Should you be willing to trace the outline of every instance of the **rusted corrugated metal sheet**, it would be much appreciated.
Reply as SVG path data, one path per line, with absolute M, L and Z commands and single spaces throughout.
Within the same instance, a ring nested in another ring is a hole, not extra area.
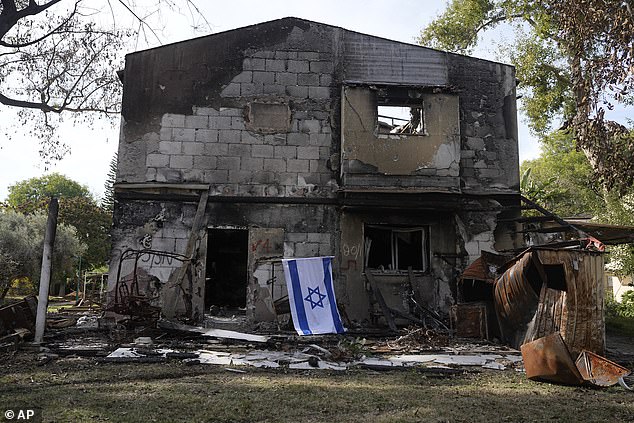
M 506 342 L 516 348 L 531 340 L 535 317 L 539 302 L 539 291 L 545 279 L 545 275 L 537 254 L 530 251 L 523 255 L 509 268 L 497 280 L 494 292 L 494 302 L 502 337 Z
M 583 378 L 576 366 L 565 343 L 559 333 L 555 333 L 525 344 L 521 346 L 521 352 L 527 377 L 532 380 L 543 381 L 569 385 L 581 385 L 583 382 Z
M 597 386 L 611 386 L 617 384 L 619 379 L 632 373 L 628 369 L 617 364 L 605 358 L 588 351 L 582 351 L 576 361 L 576 366 L 585 380 Z
M 572 354 L 577 355 L 584 349 L 603 355 L 605 346 L 603 259 L 600 253 L 579 250 L 531 249 L 519 257 L 496 282 L 494 298 L 496 311 L 504 340 L 517 349 L 523 344 L 554 333 L 560 333 Z M 551 268 L 556 268 L 556 272 L 549 272 Z
M 536 331 L 534 339 L 548 334 L 550 330 L 559 330 L 573 356 L 579 354 L 583 350 L 587 350 L 603 356 L 605 349 L 604 284 L 604 266 L 603 257 L 599 252 L 572 250 L 555 250 L 543 249 L 537 251 L 541 263 L 546 266 L 551 265 L 562 265 L 565 273 L 566 292 L 549 289 L 551 295 L 545 295 L 541 301 L 543 312 L 538 314 L 540 331 Z M 549 327 L 549 321 L 554 323 Z

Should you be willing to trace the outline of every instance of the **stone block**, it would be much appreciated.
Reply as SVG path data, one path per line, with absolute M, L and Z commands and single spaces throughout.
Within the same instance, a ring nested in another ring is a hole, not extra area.
M 159 143 L 159 149 L 160 153 L 166 154 L 169 155 L 180 154 L 182 151 L 182 144 L 181 142 L 171 141 L 162 141 L 160 142 Z
M 208 143 L 213 143 L 217 142 L 218 138 L 218 130 L 213 129 L 211 130 L 204 129 L 200 129 L 196 131 L 195 136 L 195 141 L 197 142 Z
M 182 174 L 180 170 L 167 168 L 157 168 L 156 179 L 157 182 L 182 182 Z
M 292 97 L 294 97 L 303 99 L 308 98 L 308 87 L 306 86 L 287 86 L 286 89 L 286 94 Z
M 301 73 L 305 73 L 309 72 L 309 62 L 305 60 L 289 60 L 287 63 L 287 68 L 288 72 Z
M 475 151 L 473 150 L 461 150 L 461 158 L 474 158 L 475 156 Z
M 484 169 L 479 169 L 479 176 L 485 178 L 495 178 L 500 176 L 500 170 L 497 168 L 482 168 Z
M 245 129 L 245 125 L 244 118 L 240 116 L 236 116 L 231 118 L 231 125 L 232 129 L 237 130 L 243 130 Z
M 189 155 L 171 155 L 169 159 L 169 167 L 173 169 L 191 169 L 193 166 L 193 156 Z
M 172 140 L 172 128 L 170 127 L 162 127 L 159 134 L 159 140 L 162 141 L 168 141 Z
M 226 170 L 213 170 L 209 171 L 205 171 L 205 178 L 208 183 L 212 183 L 223 184 L 228 183 L 228 171 Z
M 319 147 L 314 146 L 306 147 L 301 146 L 297 148 L 297 158 L 300 159 L 319 159 L 320 157 L 319 151 Z
M 471 137 L 467 137 L 467 145 L 470 149 L 475 150 L 481 150 L 485 148 L 485 143 L 483 139 L 481 138 Z
M 287 135 L 287 144 L 290 145 L 300 146 L 304 146 L 308 145 L 309 141 L 309 136 L 308 134 L 300 133 L 291 133 Z
M 156 167 L 154 168 L 164 167 L 168 165 L 169 163 L 169 155 L 165 154 L 148 154 L 146 158 L 146 166 L 149 167 Z
M 220 130 L 219 133 L 218 138 L 218 142 L 225 143 L 240 143 L 241 139 L 241 131 L 235 130 Z
M 293 59 L 297 58 L 297 52 L 295 51 L 291 51 L 277 50 L 274 57 L 277 59 Z
M 241 170 L 252 172 L 263 170 L 263 158 L 242 157 L 241 160 Z
M 252 157 L 273 158 L 274 156 L 274 146 L 268 145 L 253 145 L 252 148 Z
M 263 50 L 259 50 L 261 51 L 256 51 L 252 54 L 254 58 L 255 57 L 263 58 L 267 59 L 271 59 L 275 58 L 275 51 Z
M 202 129 L 207 129 L 209 120 L 208 116 L 189 115 L 185 117 L 185 128 Z
M 286 170 L 286 161 L 282 159 L 276 159 L 264 158 L 263 163 L 262 170 L 276 172 L 285 172 Z
M 264 70 L 265 68 L 265 59 L 261 58 L 245 58 L 243 61 L 243 69 L 246 70 Z
M 217 159 L 217 166 L 216 166 L 218 170 L 236 170 L 240 169 L 240 157 L 218 156 Z
M 248 96 L 253 96 L 264 93 L 263 92 L 263 84 L 261 83 L 245 83 L 241 84 L 241 94 L 243 97 Z
M 298 181 L 297 173 L 279 173 L 278 176 L 278 183 L 282 185 L 296 185 Z
M 318 256 L 319 252 L 319 243 L 300 242 L 295 244 L 295 257 L 313 257 Z
M 294 243 L 299 242 L 303 242 L 307 241 L 307 234 L 305 233 L 298 233 L 288 232 L 290 233 L 286 233 L 285 238 L 286 241 Z
M 226 156 L 228 152 L 228 144 L 226 143 L 215 143 L 211 144 L 206 144 L 205 147 L 205 153 L 206 155 L 215 156 Z
M 253 72 L 253 83 L 268 84 L 273 84 L 275 81 L 275 73 L 273 72 L 255 71 L 257 72 Z
M 287 161 L 287 166 L 286 168 L 287 172 L 309 173 L 309 160 L 289 159 Z
M 310 242 L 324 244 L 329 244 L 331 241 L 331 235 L 328 233 L 307 233 L 307 241 Z
M 240 117 L 243 115 L 243 108 L 229 107 L 221 107 L 218 113 L 220 115 L 219 116 Z
M 276 73 L 275 74 L 275 81 L 277 84 L 286 86 L 288 85 L 292 86 L 297 85 L 297 75 L 296 73 L 286 72 L 278 72 Z
M 146 173 L 145 175 L 146 181 L 156 181 L 157 168 L 148 168 L 146 169 Z
M 252 146 L 247 144 L 235 143 L 237 144 L 229 144 L 228 151 L 228 155 L 231 156 L 246 157 L 250 157 L 251 155 L 251 150 Z
M 265 68 L 268 71 L 281 72 L 286 71 L 286 60 L 270 59 L 266 59 Z
M 325 134 L 319 133 L 321 134 L 310 134 L 309 143 L 311 145 L 321 146 L 324 147 L 328 147 L 331 145 L 332 141 L 331 134 Z
M 332 84 L 332 76 L 329 74 L 321 74 L 320 77 L 319 84 L 322 86 L 331 86 Z
M 253 73 L 249 70 L 245 70 L 233 78 L 231 82 L 238 83 L 245 83 L 252 82 L 252 77 Z
M 330 98 L 330 88 L 326 87 L 319 87 L 309 86 L 309 98 L 312 99 L 325 99 Z
M 204 153 L 204 144 L 202 143 L 193 142 L 189 142 L 187 143 L 183 143 L 182 150 L 184 154 L 189 155 L 203 155 Z
M 265 94 L 269 94 L 284 95 L 286 92 L 286 87 L 285 85 L 273 84 L 265 84 L 263 87 L 263 93 Z
M 264 142 L 264 136 L 259 135 L 255 133 L 252 133 L 248 131 L 242 131 L 241 134 L 241 143 L 245 144 L 258 145 L 263 144 Z
M 173 140 L 176 141 L 180 141 L 191 142 L 195 141 L 195 129 L 174 128 L 173 131 Z
M 330 147 L 319 147 L 319 158 L 322 159 L 326 160 L 330 158 L 331 153 L 330 152 Z
M 319 58 L 319 53 L 317 52 L 307 51 L 301 52 L 302 51 L 298 52 L 297 57 L 298 59 L 313 60 L 318 60 Z
M 185 126 L 185 116 L 180 114 L 173 114 L 167 113 L 162 116 L 161 125 L 162 127 L 181 128 Z
M 319 84 L 319 74 L 312 73 L 309 73 L 305 74 L 298 74 L 297 77 L 297 84 L 299 85 L 312 86 L 318 86 Z
M 274 146 L 274 157 L 276 158 L 293 159 L 297 158 L 297 147 L 293 146 Z
M 218 116 L 216 117 L 210 117 L 209 120 L 209 129 L 219 129 L 217 130 L 224 129 L 231 129 L 231 125 L 232 117 L 230 116 Z
M 204 182 L 205 180 L 205 174 L 203 170 L 199 169 L 191 169 L 187 170 L 183 170 L 183 178 L 185 181 L 192 182 Z
M 287 144 L 287 138 L 286 134 L 274 134 L 272 135 L 265 135 L 264 139 L 264 143 L 270 145 L 283 145 Z
M 210 170 L 216 169 L 217 161 L 217 157 L 213 156 L 194 156 L 194 163 L 193 165 L 194 169 Z
M 193 112 L 195 115 L 206 116 L 214 116 L 218 115 L 218 111 L 216 109 L 208 107 L 203 107 L 193 106 Z
M 319 120 L 313 119 L 309 119 L 305 120 L 301 120 L 299 123 L 299 130 L 304 133 L 311 133 L 316 134 L 320 132 L 321 127 L 321 123 Z
M 258 171 L 253 173 L 252 172 L 252 177 L 251 179 L 253 183 L 262 184 L 272 184 L 276 182 L 276 177 L 274 172 L 268 171 Z
M 241 92 L 241 84 L 232 82 L 231 83 L 224 87 L 224 88 L 221 93 L 222 98 L 223 97 L 239 97 Z
M 241 170 L 230 170 L 228 178 L 230 183 L 242 184 L 245 183 L 250 183 L 252 176 L 253 172 L 249 171 Z
M 332 73 L 334 70 L 334 65 L 332 61 L 310 61 L 310 71 L 316 73 Z

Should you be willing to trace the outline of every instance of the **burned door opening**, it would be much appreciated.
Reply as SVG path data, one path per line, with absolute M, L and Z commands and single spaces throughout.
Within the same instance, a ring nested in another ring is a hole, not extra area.
M 247 271 L 248 261 L 248 229 L 208 229 L 207 257 L 205 281 L 205 310 L 213 306 L 228 308 L 244 308 L 246 304 L 246 291 L 248 279 Z

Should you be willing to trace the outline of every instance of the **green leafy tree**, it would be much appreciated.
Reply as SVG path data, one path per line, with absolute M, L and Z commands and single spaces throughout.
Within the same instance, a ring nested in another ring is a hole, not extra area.
M 115 153 L 111 160 L 109 165 L 109 169 L 104 186 L 104 197 L 101 203 L 102 207 L 110 213 L 113 212 L 115 200 L 114 195 L 114 185 L 116 181 L 117 168 L 118 164 L 118 155 L 119 154 Z
M 596 217 L 605 207 L 603 188 L 594 180 L 591 166 L 583 153 L 576 150 L 570 134 L 557 131 L 543 138 L 541 155 L 537 159 L 525 161 L 521 164 L 522 179 L 520 188 L 524 195 L 562 217 Z
M 58 219 L 60 223 L 72 226 L 76 229 L 76 235 L 80 242 L 86 245 L 86 250 L 82 258 L 87 268 L 98 267 L 104 264 L 108 257 L 110 246 L 111 213 L 98 205 L 86 187 L 60 174 L 54 173 L 52 174 L 21 181 L 10 187 L 7 202 L 12 209 L 25 213 L 46 212 L 49 198 L 53 196 L 59 198 L 60 209 Z
M 420 44 L 468 54 L 477 44 L 483 33 L 503 24 L 516 29 L 516 39 L 500 50 L 507 53 L 503 60 L 510 60 L 516 67 L 523 97 L 522 104 L 534 133 L 543 136 L 550 132 L 556 123 L 574 135 L 576 146 L 585 154 L 597 178 L 606 189 L 616 191 L 622 195 L 629 191 L 634 183 L 634 135 L 624 125 L 605 119 L 605 109 L 612 109 L 615 104 L 627 104 L 632 102 L 634 55 L 633 40 L 634 20 L 630 4 L 624 1 L 584 0 L 555 0 L 547 2 L 538 2 L 526 0 L 452 0 L 445 11 L 421 32 Z
M 42 252 L 47 219 L 46 215 L 39 213 L 26 215 L 10 210 L 0 211 L 0 264 L 0 268 L 9 263 L 11 271 L 3 270 L 0 282 L 0 299 L 5 296 L 12 281 L 18 278 L 29 278 L 34 292 L 39 282 L 42 258 Z M 86 246 L 80 242 L 76 236 L 74 227 L 63 224 L 58 224 L 52 259 L 52 282 L 64 282 L 66 278 L 72 276 L 76 258 L 85 253 Z

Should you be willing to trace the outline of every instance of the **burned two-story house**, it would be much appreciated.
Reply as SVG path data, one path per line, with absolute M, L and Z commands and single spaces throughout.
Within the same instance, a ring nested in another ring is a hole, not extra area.
M 515 71 L 512 66 L 403 43 L 297 18 L 286 18 L 129 54 L 121 76 L 124 87 L 109 290 L 111 304 L 129 295 L 144 296 L 165 315 L 200 321 L 210 307 L 241 307 L 253 322 L 276 319 L 275 303 L 287 294 L 281 263 L 283 257 L 333 256 L 333 281 L 340 309 L 348 322 L 375 323 L 381 312 L 372 294 L 368 274 L 390 307 L 407 312 L 411 298 L 443 315 L 454 302 L 456 278 L 483 250 L 492 252 L 515 248 L 519 243 L 507 215 L 520 209 Z M 119 261 L 126 250 L 150 250 L 132 260 Z M 128 289 L 135 274 L 139 286 Z

